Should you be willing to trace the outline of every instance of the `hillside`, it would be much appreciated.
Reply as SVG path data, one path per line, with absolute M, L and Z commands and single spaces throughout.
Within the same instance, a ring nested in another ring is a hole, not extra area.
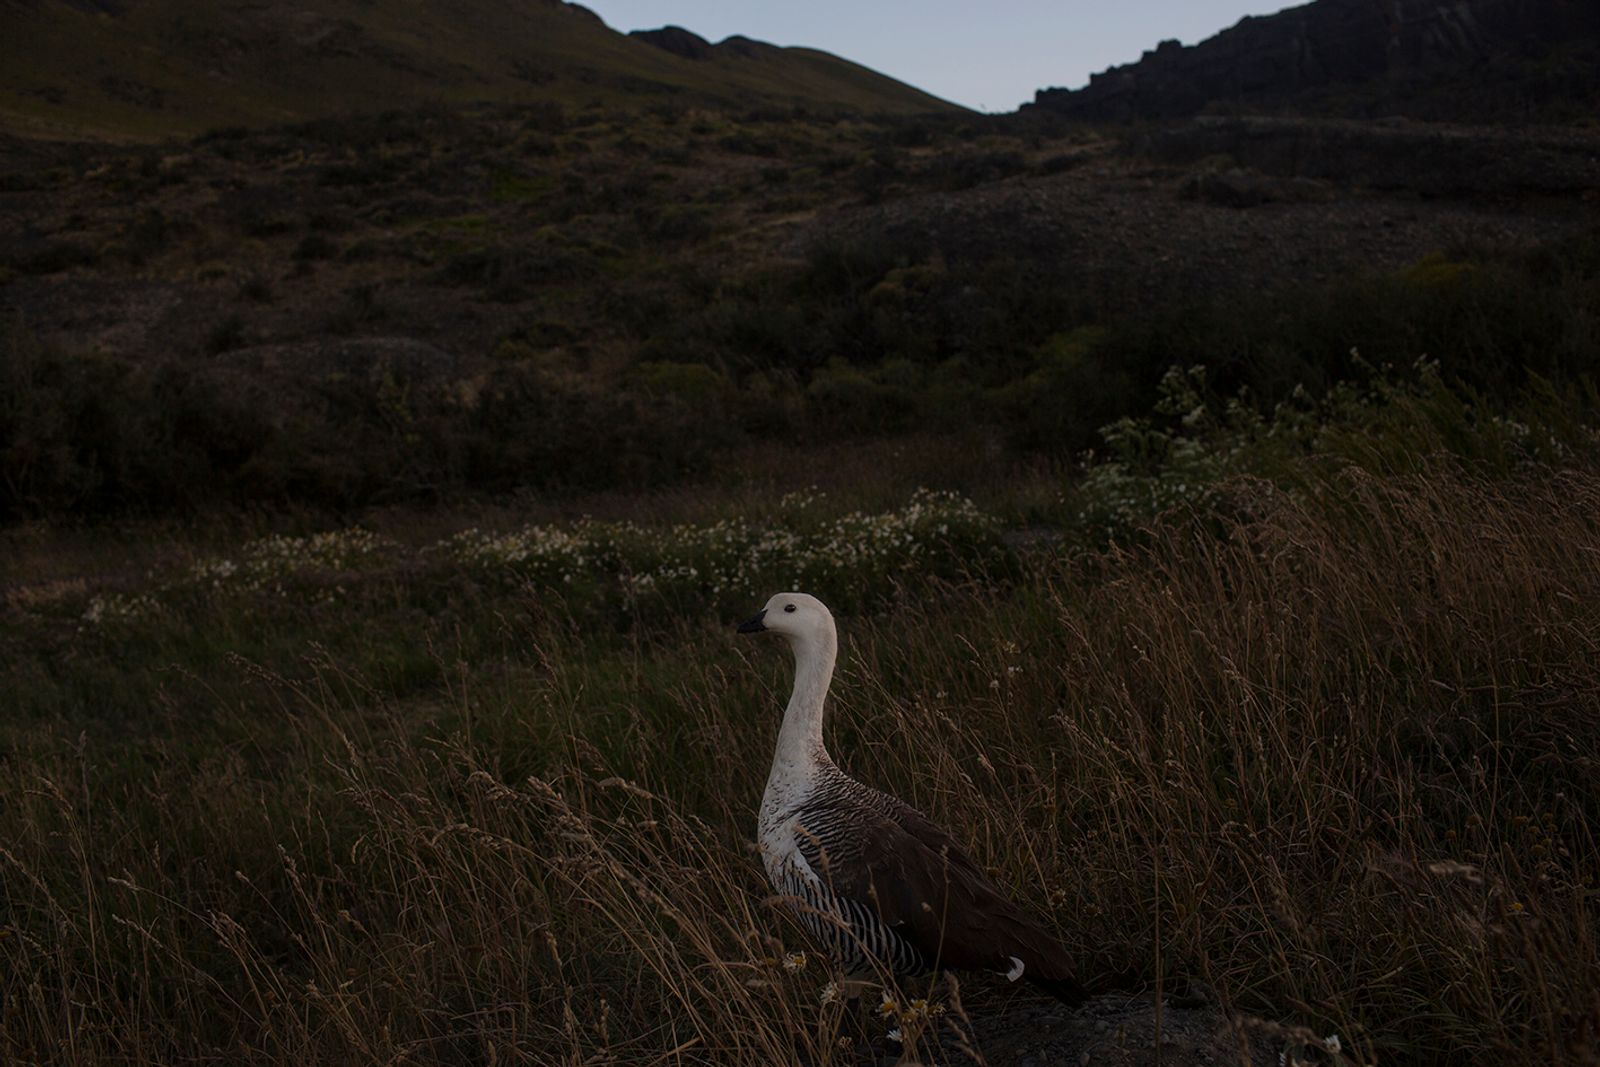
M 213 133 L 184 143 L 138 146 L 0 140 L 0 398 L 0 460 L 16 467 L 0 485 L 0 515 L 180 512 L 221 502 L 334 508 L 490 494 L 634 488 L 701 476 L 778 425 L 790 442 L 921 430 L 987 435 L 1004 454 L 1069 456 L 1098 442 L 1097 427 L 1145 408 L 1169 365 L 1202 363 L 1269 404 L 1349 375 L 1353 347 L 1377 364 L 1436 354 L 1481 389 L 1510 388 L 1524 366 L 1556 380 L 1595 368 L 1591 190 L 1600 184 L 1598 137 L 1574 131 L 1489 138 L 1462 129 L 1371 133 L 1358 123 L 1198 122 L 1137 145 L 1015 121 L 804 117 L 785 111 L 569 109 L 546 106 L 442 109 Z M 1552 270 L 1571 294 L 1546 301 Z M 1437 325 L 1418 341 L 1416 315 Z
M 1389 5 L 1360 0 L 1318 0 L 1265 17 L 1248 18 L 1193 47 L 1166 40 L 1138 61 L 1097 74 L 1082 90 L 1048 89 L 1039 91 L 1032 107 L 1086 120 L 1167 119 L 1216 110 L 1281 111 L 1360 118 L 1400 115 L 1429 120 L 1489 122 L 1580 119 L 1594 114 L 1600 101 L 1600 6 L 1563 0 L 1399 0 Z
M 1113 125 L 954 110 L 833 56 L 669 28 L 625 36 L 553 0 L 145 0 L 0 0 L 0 119 L 0 767 L 0 1065 L 672 1064 L 676 1067 L 928 1067 L 1501 1064 L 1600 1067 L 1600 654 L 1600 127 L 1222 113 Z M 1094 999 L 1071 1009 L 996 973 L 922 978 L 852 997 L 785 897 L 774 895 L 753 838 L 792 667 L 781 642 L 739 638 L 734 628 L 779 589 L 810 591 L 840 620 L 827 738 L 843 769 L 921 809 L 1066 947 Z
M 680 105 L 753 103 L 886 113 L 950 111 L 954 106 L 865 68 L 817 50 L 769 46 L 738 38 L 695 60 L 615 32 L 584 7 L 555 0 L 422 0 L 401 5 L 344 0 L 313 0 L 293 6 L 210 0 L 0 0 L 6 32 L 0 39 L 0 129 L 25 135 L 92 136 L 142 140 L 232 125 L 257 125 L 433 104 L 462 102 L 595 104 L 668 102 Z

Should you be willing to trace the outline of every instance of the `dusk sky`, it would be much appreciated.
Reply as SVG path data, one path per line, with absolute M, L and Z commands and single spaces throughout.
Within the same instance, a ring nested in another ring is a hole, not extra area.
M 714 42 L 736 33 L 775 44 L 812 46 L 865 65 L 951 101 L 982 110 L 1007 112 L 1032 99 L 1035 89 L 1049 86 L 1080 87 L 1091 73 L 1136 59 L 1163 39 L 1176 38 L 1187 44 L 1206 38 L 1249 14 L 1270 14 L 1292 4 L 1283 0 L 1124 0 L 1120 3 L 1096 0 L 818 0 L 802 3 L 762 0 L 580 0 L 620 32 L 678 24 Z

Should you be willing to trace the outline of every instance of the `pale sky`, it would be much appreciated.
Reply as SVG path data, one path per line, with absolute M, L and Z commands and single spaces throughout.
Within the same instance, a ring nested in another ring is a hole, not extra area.
M 579 0 L 620 32 L 678 24 L 714 42 L 736 33 L 775 44 L 812 46 L 860 63 L 946 99 L 984 111 L 1008 111 L 1033 98 L 1034 89 L 1052 86 L 1075 88 L 1085 84 L 1090 73 L 1131 61 L 1169 37 L 1191 44 L 1234 24 L 1246 14 L 1270 14 L 1294 3 L 1289 0 L 942 0 Z

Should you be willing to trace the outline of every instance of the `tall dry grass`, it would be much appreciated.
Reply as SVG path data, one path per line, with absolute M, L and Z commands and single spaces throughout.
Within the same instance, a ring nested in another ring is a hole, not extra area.
M 1332 474 L 1291 495 L 1259 481 L 1232 482 L 1214 510 L 1160 520 L 1132 546 L 1041 560 L 1004 591 L 980 581 L 910 591 L 893 610 L 842 620 L 842 660 L 829 739 L 841 764 L 942 819 L 1075 950 L 1089 979 L 1130 973 L 1152 983 L 1199 977 L 1243 1013 L 1341 1035 L 1347 1055 L 1361 1062 L 1595 1063 L 1600 1023 L 1596 753 L 1600 735 L 1600 475 L 1540 470 L 1488 481 L 1441 462 L 1415 475 Z M 769 895 L 749 842 L 789 670 L 778 647 L 736 643 L 723 619 L 646 619 L 630 638 L 601 640 L 543 611 L 506 618 L 507 660 L 453 663 L 433 702 L 396 703 L 368 678 L 312 652 L 300 672 L 262 675 L 254 702 L 216 709 L 232 740 L 202 749 L 100 729 L 88 737 L 43 722 L 5 754 L 0 844 L 5 916 L 0 1051 L 14 1063 L 847 1063 L 845 1008 L 818 999 L 827 976 L 814 952 L 796 967 L 804 936 Z M 966 1008 L 989 1011 L 1005 993 L 970 983 Z

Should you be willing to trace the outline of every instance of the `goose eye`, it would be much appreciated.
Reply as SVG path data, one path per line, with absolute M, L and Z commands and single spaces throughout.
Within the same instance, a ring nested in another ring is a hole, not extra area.
M 784 611 L 787 613 L 792 613 L 796 611 L 796 607 L 793 603 L 785 606 Z

